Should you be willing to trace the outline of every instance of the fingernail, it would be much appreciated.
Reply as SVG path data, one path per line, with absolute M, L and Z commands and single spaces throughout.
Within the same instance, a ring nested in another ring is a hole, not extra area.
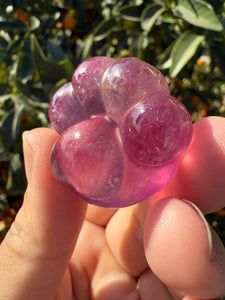
M 213 236 L 212 231 L 209 224 L 208 223 L 200 209 L 193 203 L 190 201 L 185 199 L 181 200 L 183 201 L 190 205 L 196 212 L 202 220 L 204 225 L 205 225 L 206 230 L 208 238 L 208 242 L 209 246 L 208 249 L 208 254 L 209 260 L 213 260 L 215 258 L 216 254 L 216 250 L 214 246 L 213 240 Z
M 25 166 L 26 175 L 28 183 L 28 188 L 29 190 L 31 186 L 32 170 L 33 154 L 33 150 L 32 145 L 30 141 L 30 137 L 31 133 L 28 131 L 24 131 L 22 136 L 23 144 L 23 150 L 24 154 Z

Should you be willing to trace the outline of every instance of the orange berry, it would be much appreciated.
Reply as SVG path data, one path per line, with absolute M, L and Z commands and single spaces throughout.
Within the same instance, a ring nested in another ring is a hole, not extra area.
M 201 115 L 204 117 L 206 117 L 208 113 L 206 107 L 202 107 L 201 111 Z
M 14 217 L 15 215 L 16 217 L 16 210 L 13 208 L 9 208 L 9 211 L 10 215 Z
M 33 124 L 34 122 L 34 120 L 29 116 L 23 113 L 20 115 L 20 122 L 24 122 L 29 124 Z
M 28 18 L 26 14 L 23 10 L 19 9 L 15 11 L 12 13 L 12 16 L 20 21 L 25 24 L 26 23 L 28 22 Z
M 64 28 L 69 30 L 72 31 L 76 28 L 77 24 L 77 23 L 73 15 L 72 14 L 68 12 L 69 13 L 66 13 L 63 19 L 63 24 Z
M 195 106 L 198 106 L 201 102 L 200 97 L 198 95 L 194 94 L 192 96 L 193 103 L 194 101 Z
M 221 209 L 221 210 L 216 211 L 216 214 L 220 216 L 225 216 L 225 209 Z
M 197 65 L 200 67 L 204 66 L 203 65 L 203 61 L 199 58 L 197 61 Z
M 62 27 L 62 22 L 57 22 L 55 26 L 57 29 L 61 29 Z
M 178 100 L 182 101 L 183 99 L 182 93 L 181 95 L 180 93 L 177 97 Z

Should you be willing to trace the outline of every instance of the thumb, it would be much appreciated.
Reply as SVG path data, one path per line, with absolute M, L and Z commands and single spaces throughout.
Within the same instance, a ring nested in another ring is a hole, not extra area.
M 52 130 L 44 128 L 40 128 L 24 133 L 23 138 L 25 165 L 28 182 L 28 187 L 24 197 L 24 202 L 15 220 L 0 247 L 0 298 L 5 300 L 14 299 L 20 300 L 33 299 L 53 299 L 61 282 L 72 253 L 84 219 L 86 210 L 86 204 L 69 188 L 57 181 L 52 174 L 50 167 L 50 155 L 52 146 L 57 137 L 57 133 Z
M 164 198 L 155 203 L 150 209 L 146 219 L 144 234 L 145 247 L 146 257 L 151 269 L 160 280 L 169 287 L 171 292 L 175 294 L 188 295 L 202 299 L 214 299 L 219 298 L 225 295 L 225 250 L 222 243 L 216 233 L 211 229 L 203 215 L 197 206 L 191 202 L 186 200 L 179 200 L 175 198 Z

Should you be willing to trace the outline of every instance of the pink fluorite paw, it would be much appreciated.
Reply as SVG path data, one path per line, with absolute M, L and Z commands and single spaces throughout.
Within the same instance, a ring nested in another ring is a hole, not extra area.
M 188 111 L 180 101 L 170 95 L 169 88 L 163 75 L 152 66 L 136 58 L 115 59 L 104 57 L 94 57 L 83 62 L 74 71 L 72 82 L 65 84 L 54 94 L 49 107 L 49 116 L 52 126 L 61 134 L 53 148 L 51 158 L 51 164 L 52 170 L 57 179 L 69 185 L 89 203 L 105 207 L 122 207 L 131 205 L 141 201 L 165 187 L 175 173 L 180 157 L 185 151 L 190 143 L 192 136 L 192 123 Z

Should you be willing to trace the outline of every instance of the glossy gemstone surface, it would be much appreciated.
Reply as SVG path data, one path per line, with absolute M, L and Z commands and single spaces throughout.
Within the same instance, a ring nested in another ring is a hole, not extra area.
M 57 132 L 61 134 L 63 132 L 72 125 L 79 122 L 89 118 L 89 116 L 83 109 L 80 104 L 76 95 L 73 92 L 72 82 L 68 82 L 59 88 L 53 96 L 50 102 L 49 109 L 49 118 L 52 125 Z
M 152 66 L 136 58 L 128 58 L 118 59 L 103 57 L 94 57 L 83 62 L 75 70 L 71 82 L 64 85 L 53 95 L 49 108 L 49 116 L 52 126 L 60 135 L 53 148 L 51 158 L 51 166 L 53 173 L 57 179 L 68 185 L 88 202 L 103 207 L 124 207 L 140 202 L 166 186 L 175 173 L 180 157 L 187 149 L 192 139 L 192 124 L 190 116 L 184 105 L 178 100 L 170 95 L 169 88 L 163 75 Z
M 95 57 L 86 60 L 79 65 L 73 73 L 72 82 L 73 87 L 74 91 L 74 95 L 79 98 L 78 99 L 80 103 L 83 108 L 88 114 L 93 115 L 104 113 L 105 111 L 104 105 L 101 96 L 101 79 L 104 72 L 106 68 L 117 60 L 113 58 L 103 57 Z
M 95 117 L 74 125 L 62 134 L 59 139 L 54 148 L 51 160 L 52 166 L 55 166 L 54 173 L 63 175 L 65 179 L 71 185 L 83 196 L 98 199 L 109 197 L 115 194 L 119 189 L 123 180 L 124 167 L 123 156 L 120 150 L 114 135 L 113 127 L 106 121 L 104 117 Z M 60 165 L 61 169 L 58 169 L 58 165 Z
M 175 98 L 156 91 L 144 97 L 128 111 L 119 127 L 119 129 L 125 150 L 132 161 L 142 165 L 153 166 L 164 164 L 177 159 L 184 151 L 190 142 L 192 134 L 192 125 L 190 121 L 190 117 L 187 111 L 181 103 Z
M 102 80 L 101 89 L 102 87 L 102 96 L 108 116 L 110 117 L 117 123 L 120 121 L 126 111 L 135 103 L 140 99 L 149 93 L 158 90 L 168 95 L 170 94 L 169 88 L 165 79 L 161 73 L 157 69 L 150 65 L 138 59 L 133 57 L 134 58 L 124 58 L 117 61 L 108 68 L 104 74 Z

